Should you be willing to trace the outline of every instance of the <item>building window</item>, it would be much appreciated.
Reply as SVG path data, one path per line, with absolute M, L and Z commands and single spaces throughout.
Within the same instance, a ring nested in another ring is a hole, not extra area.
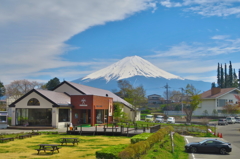
M 7 117 L 5 116 L 0 116 L 0 122 L 3 123 L 7 123 Z
M 233 103 L 233 100 L 229 100 L 229 103 Z
M 59 122 L 70 122 L 70 110 L 68 109 L 59 109 Z
M 104 123 L 104 110 L 100 109 L 98 110 L 96 110 L 96 122 L 97 124 L 101 124 Z
M 27 105 L 30 106 L 40 106 L 40 102 L 35 98 L 31 98 L 28 102 Z
M 226 100 L 224 99 L 218 99 L 218 107 L 222 107 L 226 105 Z

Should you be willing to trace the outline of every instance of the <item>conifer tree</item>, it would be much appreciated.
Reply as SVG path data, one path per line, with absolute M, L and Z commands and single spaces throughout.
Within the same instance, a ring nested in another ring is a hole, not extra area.
M 222 88 L 221 87 L 221 80 L 220 67 L 219 63 L 218 62 L 217 73 L 217 81 L 218 87 Z
M 228 87 L 232 87 L 233 83 L 233 74 L 231 61 L 230 60 L 229 69 L 229 74 L 228 83 Z
M 225 62 L 225 73 L 224 71 L 225 75 L 225 82 L 224 80 L 225 84 L 224 88 L 227 88 L 228 79 L 227 76 L 227 67 Z
M 233 70 L 233 83 L 232 87 L 238 88 L 238 81 L 237 76 L 234 68 Z
M 224 76 L 222 64 L 221 65 L 221 88 L 224 88 Z

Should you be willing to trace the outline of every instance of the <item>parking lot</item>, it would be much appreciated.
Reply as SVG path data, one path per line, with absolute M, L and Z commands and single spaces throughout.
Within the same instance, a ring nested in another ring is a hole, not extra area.
M 189 158 L 192 159 L 235 159 L 240 158 L 239 154 L 240 150 L 239 148 L 233 145 L 232 146 L 232 152 L 226 155 L 217 154 L 213 153 L 189 153 Z M 189 136 L 185 136 L 186 143 L 197 142 L 201 141 L 205 139 L 209 139 L 207 138 L 202 138 Z M 217 138 L 220 140 L 224 141 L 225 142 L 229 142 L 221 138 Z

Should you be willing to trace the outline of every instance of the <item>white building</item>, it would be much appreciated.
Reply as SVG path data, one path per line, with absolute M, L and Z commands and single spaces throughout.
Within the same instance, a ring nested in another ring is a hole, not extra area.
M 202 99 L 202 103 L 199 106 L 194 112 L 194 115 L 202 115 L 205 113 L 203 112 L 208 112 L 209 115 L 212 115 L 213 111 L 216 110 L 218 114 L 219 115 L 223 115 L 222 112 L 223 108 L 227 103 L 232 104 L 237 104 L 238 102 L 234 95 L 239 95 L 239 92 L 240 90 L 236 88 L 212 88 L 212 89 L 202 93 L 201 95 Z

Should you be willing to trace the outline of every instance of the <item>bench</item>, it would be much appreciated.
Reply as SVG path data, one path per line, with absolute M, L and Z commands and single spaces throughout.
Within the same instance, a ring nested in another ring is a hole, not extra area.
M 45 148 L 34 149 L 38 151 L 38 155 L 39 155 L 40 151 L 44 151 L 46 154 L 46 151 L 51 151 L 53 155 L 54 151 L 58 151 L 59 154 L 59 151 L 60 147 L 53 147 L 55 148 L 51 147 L 43 147 Z
M 33 136 L 30 134 L 24 134 L 26 135 L 21 135 L 17 138 L 22 139 L 23 139 L 27 137 L 29 137 L 29 138 Z
M 4 141 L 14 141 L 14 138 L 12 137 L 8 138 L 0 138 L 0 140 L 3 144 Z
M 76 142 L 78 146 L 79 140 L 78 138 L 62 138 L 62 141 L 60 142 L 62 146 L 64 143 L 67 145 L 67 143 L 72 143 L 74 146 Z
M 67 143 L 72 143 L 74 146 L 76 142 L 77 146 L 79 142 L 80 141 L 62 141 L 60 142 L 62 146 L 64 143 L 67 145 Z

